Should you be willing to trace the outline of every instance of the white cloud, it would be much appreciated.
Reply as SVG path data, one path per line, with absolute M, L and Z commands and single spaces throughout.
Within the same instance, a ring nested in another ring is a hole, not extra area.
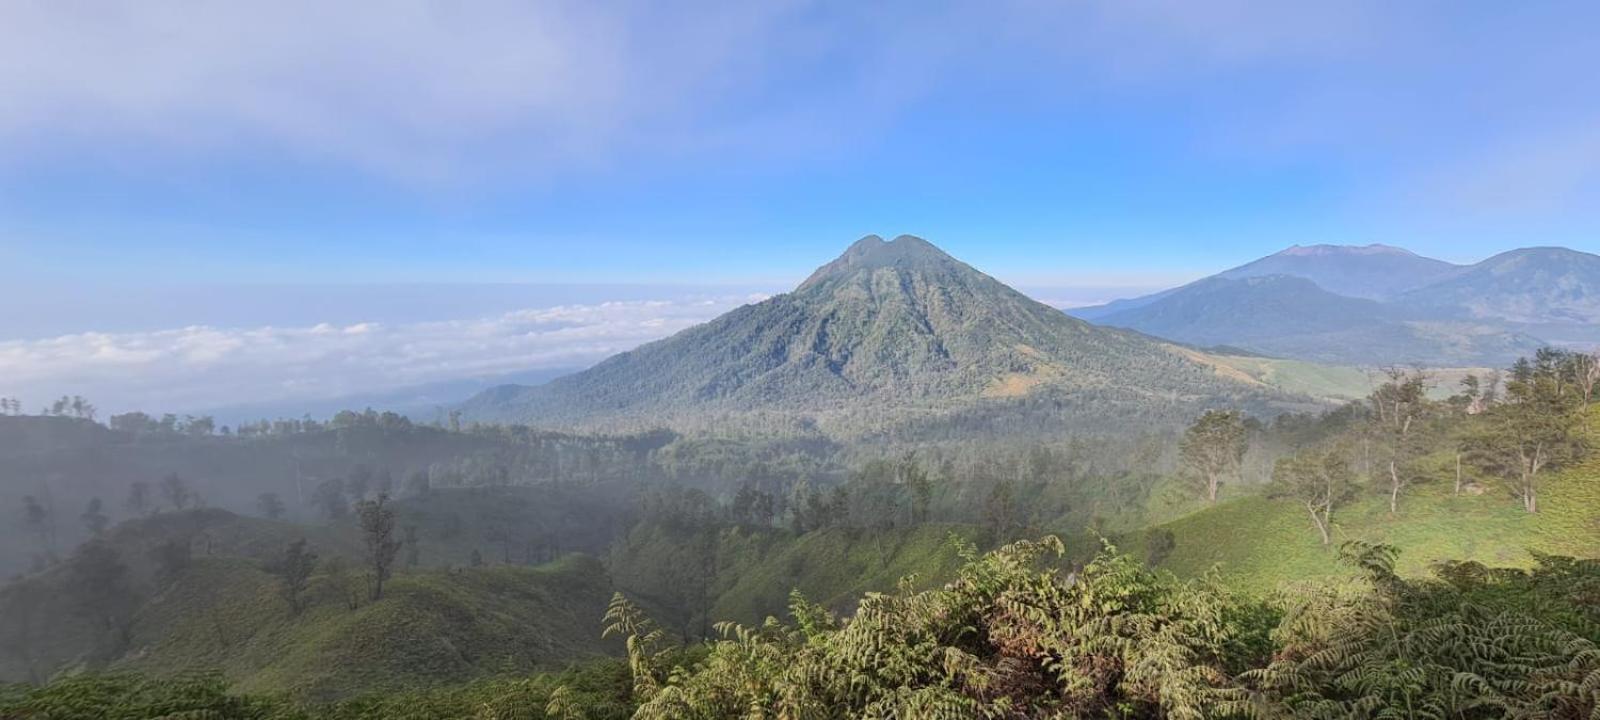
M 500 375 L 525 370 L 581 366 L 696 324 L 758 297 L 720 297 L 665 301 L 612 302 L 522 310 L 482 319 L 411 323 L 371 323 L 232 329 L 198 326 L 137 333 L 83 333 L 38 340 L 0 342 L 0 395 L 20 397 L 30 409 L 63 394 L 82 394 L 108 412 L 139 408 L 149 412 L 178 411 L 238 404 L 324 399 L 440 381 Z

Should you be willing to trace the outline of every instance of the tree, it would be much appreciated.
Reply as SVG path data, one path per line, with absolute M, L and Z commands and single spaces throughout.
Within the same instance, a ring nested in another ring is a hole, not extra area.
M 1588 353 L 1573 353 L 1570 357 L 1569 364 L 1570 372 L 1573 376 L 1573 381 L 1581 393 L 1582 401 L 1582 407 L 1587 410 L 1592 401 L 1596 386 L 1600 384 L 1600 352 L 1590 352 Z
M 318 508 L 329 521 L 337 521 L 347 517 L 349 510 L 349 506 L 345 492 L 345 484 L 342 478 L 335 477 L 318 484 L 310 496 L 309 501 L 312 506 Z
M 929 521 L 933 492 L 933 487 L 926 470 L 921 467 L 911 453 L 907 453 L 901 460 L 897 469 L 900 484 L 907 488 L 911 496 L 912 523 L 923 523 Z
M 995 483 L 985 503 L 985 518 L 986 524 L 995 541 L 1002 543 L 1009 539 L 1016 514 L 1014 484 L 1010 479 L 1004 479 Z
M 286 510 L 285 505 L 277 493 L 271 492 L 265 492 L 258 496 L 256 504 L 263 517 L 272 520 L 277 520 L 283 517 Z
M 416 525 L 407 525 L 404 529 L 404 533 L 403 542 L 407 552 L 406 557 L 406 561 L 407 567 L 414 568 L 418 566 L 420 561 L 420 554 L 418 529 Z
M 1180 444 L 1180 456 L 1185 471 L 1208 501 L 1215 503 L 1219 488 L 1228 477 L 1237 478 L 1244 455 L 1248 447 L 1248 436 L 1242 415 L 1237 411 L 1207 410 L 1187 430 Z
M 303 597 L 318 558 L 317 554 L 308 550 L 306 540 L 300 539 L 289 544 L 279 558 L 269 565 L 268 570 L 279 578 L 280 592 L 288 605 L 292 615 L 298 615 L 304 609 Z
M 183 432 L 188 435 L 194 437 L 203 437 L 212 435 L 215 432 L 216 426 L 213 416 L 186 416 L 183 426 Z
M 150 491 L 150 484 L 142 480 L 135 480 L 128 488 L 128 499 L 123 501 L 122 505 L 131 513 L 135 515 L 143 515 L 151 510 Z
M 1469 442 L 1468 458 L 1484 472 L 1502 479 L 1528 512 L 1538 512 L 1538 484 L 1544 472 L 1581 457 L 1584 450 L 1580 425 L 1578 393 L 1565 391 L 1565 384 L 1558 369 L 1548 362 L 1529 363 L 1525 358 L 1513 368 L 1501 401 L 1488 409 Z
M 23 497 L 23 513 L 25 522 L 29 528 L 37 537 L 40 548 L 49 553 L 54 553 L 54 537 L 55 533 L 54 520 L 50 508 L 40 502 L 35 496 L 29 495 Z
M 1423 420 L 1433 407 L 1427 398 L 1427 376 L 1422 372 L 1391 368 L 1386 371 L 1388 380 L 1377 388 L 1368 398 L 1372 408 L 1375 433 L 1386 453 L 1390 512 L 1398 512 L 1398 499 L 1403 489 L 1417 479 L 1418 475 L 1411 465 L 1412 460 L 1420 453 L 1423 442 L 1421 430 Z
M 109 524 L 109 519 L 103 511 L 103 503 L 99 497 L 94 497 L 88 503 L 84 512 L 80 515 L 80 519 L 93 536 L 100 536 Z
M 190 505 L 194 498 L 193 492 L 182 478 L 175 473 L 169 473 L 161 482 L 160 488 L 163 499 L 176 511 L 182 511 Z
M 1354 476 L 1345 447 L 1319 450 L 1305 450 L 1277 460 L 1268 493 L 1269 497 L 1290 499 L 1300 503 L 1306 508 L 1325 546 L 1331 544 L 1331 516 L 1335 506 L 1349 499 L 1355 493 Z
M 366 547 L 369 566 L 372 572 L 371 601 L 381 600 L 383 585 L 391 576 L 395 558 L 401 546 L 400 541 L 394 537 L 395 513 L 388 505 L 388 495 L 380 494 L 374 499 L 359 502 L 357 512 Z

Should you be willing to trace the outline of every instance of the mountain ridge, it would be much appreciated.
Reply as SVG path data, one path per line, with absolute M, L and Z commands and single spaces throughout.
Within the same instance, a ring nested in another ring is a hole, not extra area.
M 1176 341 L 1231 346 L 1286 358 L 1324 362 L 1387 363 L 1405 361 L 1436 365 L 1497 365 L 1553 340 L 1569 345 L 1600 342 L 1600 256 L 1560 247 L 1530 247 L 1504 252 L 1470 265 L 1457 265 L 1425 257 L 1394 246 L 1373 244 L 1364 246 L 1298 245 L 1174 289 L 1071 311 L 1073 315 L 1099 323 L 1129 328 Z M 1315 287 L 1298 295 L 1280 294 L 1273 305 L 1235 285 L 1230 307 L 1222 307 L 1215 282 L 1272 276 L 1300 278 Z M 1345 317 L 1336 317 L 1337 333 L 1328 327 L 1328 310 L 1334 306 L 1344 307 Z M 1177 307 L 1203 296 L 1210 304 L 1200 309 Z M 1372 302 L 1379 305 L 1348 304 L 1344 299 Z

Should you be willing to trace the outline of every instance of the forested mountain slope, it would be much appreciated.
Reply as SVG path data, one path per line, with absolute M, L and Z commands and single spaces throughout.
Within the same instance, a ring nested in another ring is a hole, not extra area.
M 1182 417 L 1203 405 L 1225 402 L 1264 410 L 1289 398 L 1249 379 L 1223 375 L 1185 351 L 1138 334 L 1093 326 L 1035 301 L 951 257 L 919 238 L 903 236 L 889 243 L 871 235 L 819 270 L 792 292 L 734 310 L 710 322 L 612 358 L 586 371 L 531 388 L 502 388 L 482 394 L 463 407 L 468 418 L 585 427 L 755 425 L 754 418 L 841 435 L 868 435 L 902 423 L 928 433 L 927 424 L 967 423 L 979 433 L 986 411 L 1043 415 L 1046 426 L 1090 428 L 1161 416 Z

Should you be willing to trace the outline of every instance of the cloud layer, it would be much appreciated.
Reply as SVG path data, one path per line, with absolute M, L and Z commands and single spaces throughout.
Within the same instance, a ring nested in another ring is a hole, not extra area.
M 489 377 L 525 370 L 581 366 L 704 321 L 756 297 L 721 297 L 683 300 L 615 302 L 524 310 L 481 319 L 403 324 L 372 323 L 232 329 L 199 326 L 140 333 L 82 333 L 40 340 L 0 342 L 0 396 L 19 396 L 30 411 L 63 394 L 83 394 L 107 413 L 139 408 L 152 413 L 254 403 L 323 399 L 463 378 Z

